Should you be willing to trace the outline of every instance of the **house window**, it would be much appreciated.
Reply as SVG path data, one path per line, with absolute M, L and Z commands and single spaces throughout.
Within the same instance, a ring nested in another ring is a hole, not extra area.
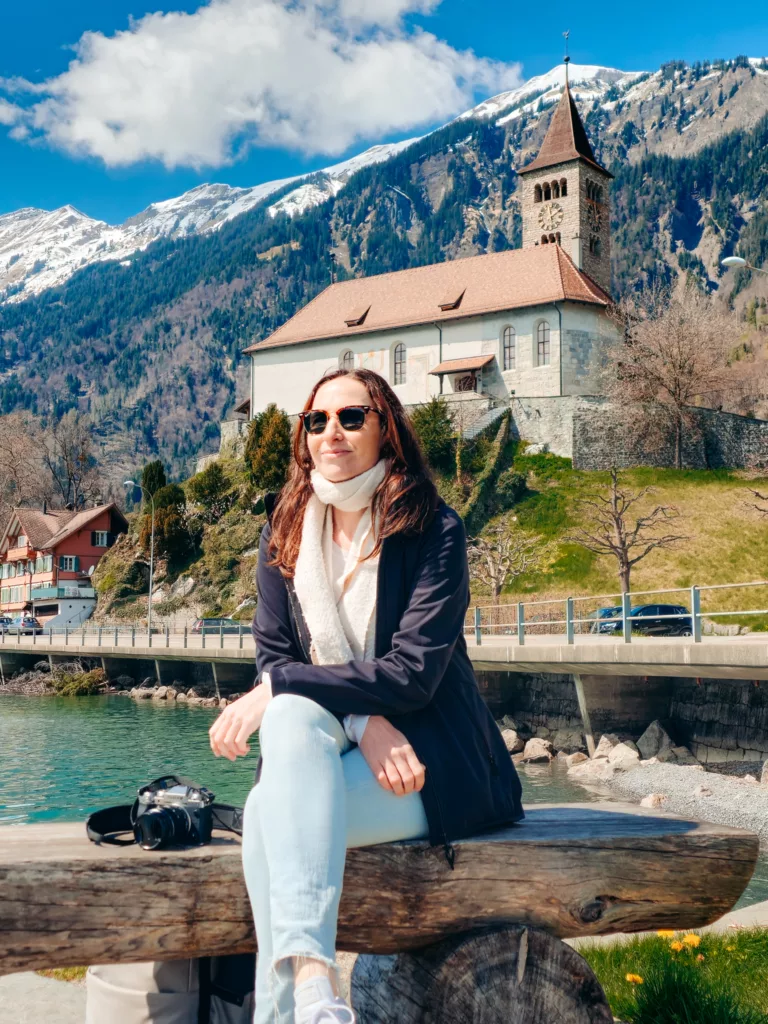
M 43 571 L 48 572 L 52 571 L 53 567 L 53 555 L 49 555 L 44 557 L 43 563 Z
M 19 562 L 15 564 L 15 576 L 23 576 L 25 571 L 24 562 Z
M 108 547 L 108 531 L 94 531 L 94 546 L 99 547 Z
M 77 570 L 77 556 L 72 556 L 62 555 L 60 558 L 59 567 L 61 571 L 68 572 L 73 572 Z
M 347 350 L 341 355 L 339 363 L 341 369 L 347 371 L 354 369 L 354 356 L 351 350 Z
M 537 328 L 537 366 L 545 366 L 550 364 L 550 324 L 546 321 L 541 321 Z
M 7 604 L 10 600 L 10 588 L 3 588 L 0 591 L 0 601 L 3 604 Z
M 19 535 L 17 539 L 17 546 L 19 547 L 26 546 L 28 541 L 27 537 L 24 535 Z
M 394 372 L 393 377 L 395 385 L 405 384 L 406 380 L 406 352 L 404 343 L 399 343 L 395 346 L 394 353 Z
M 506 326 L 503 330 L 502 338 L 503 344 L 503 361 L 502 359 L 503 370 L 514 370 L 516 365 L 516 336 L 514 328 L 510 326 Z

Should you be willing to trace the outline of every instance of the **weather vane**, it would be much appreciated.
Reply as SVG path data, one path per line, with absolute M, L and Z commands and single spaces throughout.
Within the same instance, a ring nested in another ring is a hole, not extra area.
M 570 61 L 570 57 L 568 53 L 569 40 L 570 34 L 570 30 L 566 30 L 563 34 L 565 41 L 565 54 L 564 58 L 565 70 L 565 80 L 566 88 L 568 85 L 568 65 Z

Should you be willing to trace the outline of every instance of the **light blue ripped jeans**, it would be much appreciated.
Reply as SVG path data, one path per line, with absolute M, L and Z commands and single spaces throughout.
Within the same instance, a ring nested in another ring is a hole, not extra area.
M 293 975 L 290 957 L 303 956 L 334 964 L 338 910 L 347 848 L 427 836 L 428 825 L 419 793 L 399 797 L 381 787 L 357 747 L 350 743 L 339 720 L 315 702 L 297 695 L 278 695 L 268 704 L 259 735 L 264 760 L 260 781 L 250 793 L 245 807 L 242 852 L 245 878 L 254 916 L 258 947 L 254 1024 L 294 1024 Z

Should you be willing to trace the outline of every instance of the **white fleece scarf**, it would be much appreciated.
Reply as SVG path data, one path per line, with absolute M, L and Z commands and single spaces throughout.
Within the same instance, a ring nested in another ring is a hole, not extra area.
M 378 559 L 362 560 L 372 551 L 375 543 L 374 528 L 370 507 L 374 494 L 386 475 L 386 463 L 381 459 L 374 467 L 353 479 L 333 484 L 316 471 L 310 474 L 314 492 L 308 501 L 303 522 L 301 543 L 295 570 L 294 585 L 311 639 L 311 655 L 314 663 L 322 665 L 344 664 L 354 660 L 372 656 L 374 631 L 371 627 L 376 601 Z M 329 505 L 346 512 L 367 509 L 358 526 L 346 557 L 341 599 L 337 605 L 330 579 L 333 527 Z

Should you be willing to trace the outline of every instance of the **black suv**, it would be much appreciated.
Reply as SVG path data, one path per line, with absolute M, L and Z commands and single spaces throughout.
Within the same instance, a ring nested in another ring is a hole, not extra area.
M 683 606 L 667 604 L 650 604 L 632 608 L 632 631 L 652 636 L 693 636 L 693 622 L 688 609 Z

